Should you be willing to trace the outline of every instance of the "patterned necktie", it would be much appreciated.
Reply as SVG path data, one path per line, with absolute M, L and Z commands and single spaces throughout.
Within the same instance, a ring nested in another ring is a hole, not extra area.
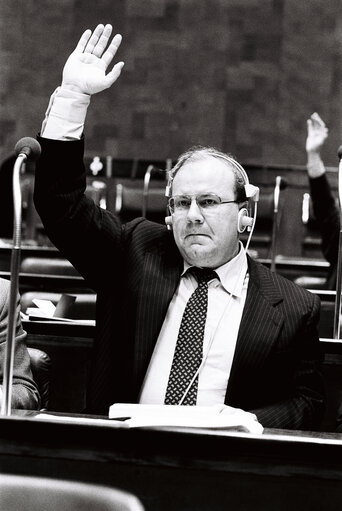
M 179 404 L 187 388 L 197 371 L 202 361 L 204 332 L 207 312 L 208 298 L 208 282 L 217 277 L 216 272 L 208 268 L 194 268 L 189 270 L 196 278 L 198 282 L 198 286 L 189 298 L 184 311 L 179 331 L 167 387 L 164 404 L 171 404 L 175 405 Z M 184 405 L 196 405 L 198 385 L 198 374 L 181 404 Z

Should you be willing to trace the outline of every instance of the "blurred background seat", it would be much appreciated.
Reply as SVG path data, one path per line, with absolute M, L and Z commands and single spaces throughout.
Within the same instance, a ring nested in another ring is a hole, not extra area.
M 327 279 L 324 277 L 317 277 L 308 275 L 304 275 L 296 278 L 294 281 L 296 284 L 307 289 L 314 289 L 318 290 L 325 289 L 327 285 Z
M 61 258 L 45 257 L 27 257 L 22 260 L 20 270 L 21 273 L 43 274 L 52 275 L 79 276 L 78 272 L 68 260 Z
M 321 307 L 320 318 L 318 328 L 319 338 L 332 338 L 333 336 L 334 325 L 335 309 L 335 302 L 321 300 Z
M 40 410 L 42 411 L 48 409 L 49 402 L 50 382 L 51 360 L 47 353 L 42 350 L 36 348 L 28 347 L 29 356 L 30 356 L 31 369 L 34 381 L 36 382 L 41 397 L 41 401 Z
M 159 168 L 153 165 L 148 165 L 143 180 L 137 179 L 122 181 L 116 185 L 115 214 L 119 215 L 121 220 L 125 222 L 137 217 L 141 216 L 153 221 L 164 224 L 165 218 L 167 215 L 167 200 L 165 193 L 167 171 Z
M 55 479 L 20 475 L 1 474 L 0 483 L 0 511 L 45 511 L 49 509 L 53 511 L 143 511 L 143 507 L 139 500 L 132 494 L 116 489 L 99 485 Z
M 141 182 L 134 183 L 118 183 L 116 186 L 116 191 L 115 214 L 119 215 L 121 220 L 124 222 L 131 220 L 139 216 L 143 216 L 150 220 L 155 221 L 159 223 L 163 223 L 166 215 L 167 200 L 165 196 L 165 186 L 159 187 L 151 187 L 148 191 L 148 195 L 145 200 L 143 186 Z M 144 205 L 146 209 L 144 210 Z

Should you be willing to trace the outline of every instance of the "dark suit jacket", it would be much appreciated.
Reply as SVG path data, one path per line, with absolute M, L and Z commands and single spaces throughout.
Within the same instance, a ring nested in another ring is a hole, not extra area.
M 106 413 L 110 404 L 121 401 L 136 402 L 140 388 L 170 301 L 178 284 L 183 262 L 172 236 L 164 226 L 139 218 L 123 225 L 110 212 L 100 209 L 84 196 L 85 178 L 83 163 L 83 141 L 64 142 L 39 139 L 42 146 L 42 155 L 36 170 L 35 204 L 50 238 L 60 250 L 74 265 L 98 294 L 97 307 L 97 332 L 93 368 L 88 395 L 88 412 Z M 250 281 L 225 401 L 229 405 L 255 412 L 263 426 L 309 429 L 317 426 L 323 410 L 323 389 L 319 371 L 320 351 L 316 327 L 319 311 L 319 300 L 307 291 L 272 273 L 265 267 L 249 259 Z
M 326 259 L 330 264 L 327 280 L 327 289 L 336 290 L 337 263 L 338 257 L 339 234 L 340 230 L 340 217 L 338 209 L 327 178 L 326 173 L 318 178 L 309 179 L 311 195 L 314 213 L 320 231 L 322 244 L 322 251 Z

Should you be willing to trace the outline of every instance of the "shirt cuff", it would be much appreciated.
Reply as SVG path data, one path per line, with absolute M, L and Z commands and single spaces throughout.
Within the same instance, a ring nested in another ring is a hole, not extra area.
M 42 126 L 41 133 L 41 137 L 59 140 L 69 140 L 80 139 L 82 135 L 88 106 L 90 102 L 90 95 L 85 94 L 58 87 L 51 96 Z
M 307 166 L 308 174 L 311 179 L 315 179 L 322 176 L 325 172 L 325 167 L 323 162 L 318 154 L 312 154 L 314 155 L 309 154 L 308 157 Z

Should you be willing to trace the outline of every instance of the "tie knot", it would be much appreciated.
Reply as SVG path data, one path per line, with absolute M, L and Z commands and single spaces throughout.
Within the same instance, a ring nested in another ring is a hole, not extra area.
M 188 270 L 192 273 L 198 282 L 198 284 L 205 283 L 203 282 L 208 283 L 209 281 L 218 277 L 216 272 L 210 268 L 203 268 L 193 267 Z

